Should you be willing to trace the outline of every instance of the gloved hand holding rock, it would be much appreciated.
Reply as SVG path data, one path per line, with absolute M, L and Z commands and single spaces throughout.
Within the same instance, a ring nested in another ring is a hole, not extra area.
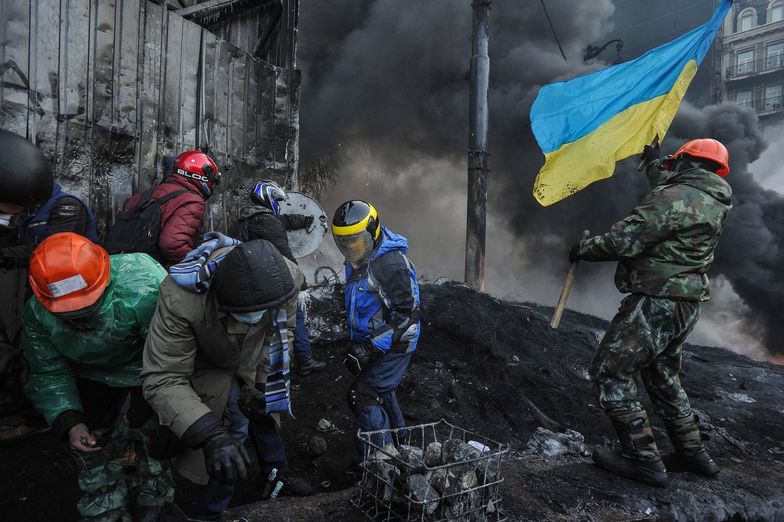
M 346 353 L 343 363 L 345 367 L 354 374 L 358 375 L 372 364 L 375 360 L 384 353 L 369 344 L 361 343 L 353 343 Z

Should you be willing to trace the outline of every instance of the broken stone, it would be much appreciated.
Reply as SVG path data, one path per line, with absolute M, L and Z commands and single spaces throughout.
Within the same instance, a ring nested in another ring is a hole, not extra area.
M 460 470 L 459 474 L 460 480 L 460 485 L 463 490 L 467 490 L 476 487 L 478 484 L 477 474 L 475 469 L 471 468 Z
M 567 430 L 563 433 L 554 433 L 542 427 L 538 427 L 536 431 L 528 441 L 526 454 L 531 454 L 540 455 L 547 458 L 551 458 L 566 455 L 586 456 L 589 452 L 584 443 L 583 435 L 573 430 Z
M 310 456 L 317 457 L 325 453 L 327 449 L 327 444 L 325 439 L 319 436 L 315 435 L 309 439 L 307 447 L 307 452 Z
M 376 498 L 381 498 L 386 502 L 390 502 L 395 492 L 394 484 L 396 479 L 400 474 L 399 470 L 389 462 L 382 460 L 373 460 L 365 463 L 367 472 L 365 486 L 369 491 L 373 492 Z
M 383 448 L 374 452 L 369 458 L 371 460 L 388 460 L 396 458 L 400 458 L 400 453 L 394 445 L 390 443 L 386 443 Z
M 424 471 L 423 451 L 421 448 L 405 445 L 401 445 L 399 448 L 401 460 L 408 464 L 415 472 L 420 471 L 418 472 Z
M 337 428 L 333 423 L 326 419 L 322 418 L 317 422 L 316 430 L 320 432 L 327 432 L 336 430 Z
M 478 484 L 484 485 L 492 483 L 500 480 L 500 464 L 498 458 L 481 459 L 474 463 L 477 474 Z
M 439 495 L 423 475 L 415 474 L 408 477 L 407 484 L 409 495 L 412 501 L 412 505 L 415 509 L 420 510 L 429 515 L 433 515 L 438 507 L 439 503 Z
M 425 448 L 423 460 L 425 465 L 432 467 L 440 465 L 442 461 L 442 444 L 438 442 L 432 442 Z
M 442 462 L 445 464 L 465 462 L 465 461 L 481 457 L 481 453 L 472 446 L 457 439 L 450 439 L 442 444 Z

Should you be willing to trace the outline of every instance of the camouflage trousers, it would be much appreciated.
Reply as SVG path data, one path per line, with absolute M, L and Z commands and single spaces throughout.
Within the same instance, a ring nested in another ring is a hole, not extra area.
M 598 390 L 599 402 L 609 416 L 628 415 L 642 410 L 634 377 L 635 373 L 640 372 L 642 380 L 656 412 L 665 420 L 679 419 L 691 414 L 689 400 L 681 385 L 679 377 L 682 359 L 682 345 L 699 318 L 699 303 L 633 294 L 623 300 L 618 312 L 611 322 L 592 360 L 590 374 Z
M 173 480 L 168 462 L 160 462 L 148 456 L 149 441 L 157 426 L 157 417 L 154 416 L 138 429 L 131 428 L 124 416 L 120 417 L 115 427 L 94 432 L 102 451 L 88 453 L 71 451 L 79 469 L 79 485 L 83 495 L 77 506 L 80 515 L 86 520 L 101 522 L 130 521 L 136 519 L 134 512 L 171 503 L 174 496 Z

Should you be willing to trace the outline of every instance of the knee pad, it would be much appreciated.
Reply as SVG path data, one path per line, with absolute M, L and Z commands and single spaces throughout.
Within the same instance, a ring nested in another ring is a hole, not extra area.
M 347 401 L 351 410 L 355 416 L 359 416 L 360 412 L 365 408 L 371 406 L 380 406 L 383 404 L 383 400 L 376 390 L 364 383 L 359 382 L 352 385 L 347 392 Z

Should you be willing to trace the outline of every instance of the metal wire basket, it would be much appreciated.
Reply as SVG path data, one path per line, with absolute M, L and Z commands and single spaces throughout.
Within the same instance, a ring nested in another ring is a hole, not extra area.
M 501 462 L 510 445 L 496 442 L 441 419 L 437 422 L 397 429 L 362 432 L 358 435 L 364 446 L 364 457 L 362 465 L 362 478 L 357 492 L 350 501 L 371 520 L 384 521 L 425 521 L 432 522 L 452 520 L 464 522 L 494 522 L 506 520 L 501 509 L 500 485 L 503 481 L 501 474 Z

